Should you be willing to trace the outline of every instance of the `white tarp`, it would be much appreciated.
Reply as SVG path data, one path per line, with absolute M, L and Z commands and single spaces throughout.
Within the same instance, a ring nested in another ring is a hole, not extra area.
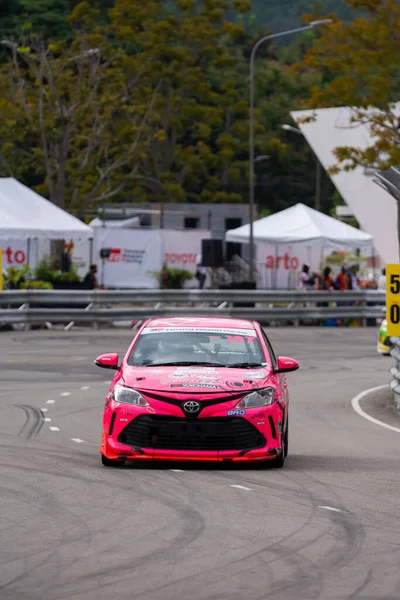
M 94 252 L 95 261 L 99 269 L 99 281 L 108 287 L 125 288 L 159 288 L 158 278 L 152 274 L 161 270 L 162 266 L 162 239 L 161 230 L 143 229 L 134 230 L 113 228 L 96 228 L 94 232 L 95 237 Z M 110 257 L 103 262 L 99 256 L 100 248 L 107 248 L 111 250 Z
M 287 244 L 274 244 L 257 243 L 256 248 L 258 279 L 258 287 L 261 289 L 295 289 L 298 283 L 299 273 L 303 264 L 309 264 L 312 271 L 318 271 L 322 257 L 320 248 L 314 245 L 298 244 L 293 245 Z
M 27 263 L 28 259 L 28 239 L 22 239 L 21 240 L 15 239 L 0 239 L 0 247 L 3 251 L 2 262 L 3 262 L 2 267 L 6 270 L 10 267 L 16 267 L 18 268 Z
M 280 244 L 302 244 L 307 246 L 330 247 L 334 249 L 353 248 L 359 248 L 363 246 L 372 246 L 373 236 L 302 204 L 298 204 L 294 206 L 267 217 L 255 221 L 253 225 L 254 241 L 259 243 Z M 247 224 L 236 229 L 227 231 L 225 237 L 226 241 L 248 243 L 250 234 L 250 226 Z
M 374 244 L 379 254 L 386 263 L 399 263 L 399 253 L 397 227 L 397 208 L 395 199 L 386 191 L 373 182 L 374 169 L 366 171 L 362 166 L 350 171 L 343 171 L 331 177 L 333 183 L 363 229 L 374 236 Z M 354 111 L 348 107 L 336 107 L 332 108 L 303 111 L 295 111 L 290 114 L 296 122 L 300 119 L 315 115 L 316 121 L 307 123 L 297 123 L 306 140 L 318 158 L 323 167 L 328 169 L 338 163 L 333 153 L 335 147 L 348 146 L 364 149 L 372 144 L 373 140 L 368 124 L 359 124 L 350 122 Z M 400 104 L 395 110 L 399 111 Z
M 164 248 L 164 261 L 169 267 L 185 269 L 195 274 L 196 270 L 196 266 L 201 259 L 202 239 L 209 239 L 211 235 L 211 231 L 196 229 L 177 230 L 169 229 L 162 229 Z
M 13 178 L 0 178 L 0 238 L 13 240 L 30 238 L 43 239 L 75 239 L 86 240 L 93 237 L 93 230 L 76 218 L 39 195 Z

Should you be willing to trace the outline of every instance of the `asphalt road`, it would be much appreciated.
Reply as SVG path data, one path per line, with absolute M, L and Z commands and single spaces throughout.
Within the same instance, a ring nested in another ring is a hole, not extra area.
M 362 390 L 388 382 L 390 359 L 376 355 L 376 329 L 271 329 L 270 333 L 277 353 L 300 359 L 301 369 L 289 376 L 291 403 L 289 456 L 283 470 L 256 467 L 161 465 L 108 469 L 101 466 L 99 453 L 102 407 L 111 373 L 93 366 L 93 360 L 100 352 L 124 351 L 132 335 L 127 331 L 18 332 L 0 334 L 1 359 L 0 428 L 0 600 L 185 600 L 289 600 L 400 599 L 400 499 L 399 434 L 373 424 L 355 413 L 349 401 Z

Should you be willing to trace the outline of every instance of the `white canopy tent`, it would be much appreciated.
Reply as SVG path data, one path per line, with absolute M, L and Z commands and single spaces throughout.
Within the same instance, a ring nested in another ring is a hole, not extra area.
M 86 240 L 93 238 L 93 229 L 76 218 L 39 195 L 13 178 L 0 178 L 0 238 L 5 239 L 27 238 L 46 239 L 63 239 Z
M 333 251 L 365 250 L 373 256 L 373 236 L 302 204 L 298 204 L 283 211 L 255 221 L 253 225 L 253 234 L 258 266 L 258 287 L 263 288 L 291 289 L 297 285 L 299 271 L 302 264 L 306 263 L 310 264 L 313 270 L 318 270 L 321 262 L 325 255 Z M 225 237 L 226 242 L 249 243 L 250 233 L 250 227 L 248 224 L 226 232 Z
M 33 191 L 13 178 L 0 178 L 0 246 L 3 250 L 3 267 L 20 266 L 26 263 L 33 267 L 40 257 L 50 252 L 51 241 L 60 240 L 73 241 L 75 246 L 73 262 L 84 263 L 82 270 L 87 269 L 87 263 L 92 260 L 93 244 L 93 229 Z M 82 245 L 84 257 L 79 256 L 82 252 Z
M 300 203 L 294 206 L 267 217 L 255 221 L 253 225 L 253 234 L 255 242 L 274 244 L 305 244 L 309 246 L 337 247 L 358 248 L 367 246 L 372 247 L 373 239 L 371 235 L 304 205 Z M 248 224 L 235 229 L 227 231 L 225 238 L 227 242 L 249 243 L 250 228 Z

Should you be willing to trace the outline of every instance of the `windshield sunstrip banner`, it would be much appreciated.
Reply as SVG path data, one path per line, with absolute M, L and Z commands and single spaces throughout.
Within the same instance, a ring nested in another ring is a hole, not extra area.
M 164 333 L 201 333 L 213 335 L 228 335 L 235 336 L 256 337 L 256 331 L 254 330 L 239 329 L 211 328 L 189 327 L 146 327 L 141 333 L 141 335 L 147 334 Z

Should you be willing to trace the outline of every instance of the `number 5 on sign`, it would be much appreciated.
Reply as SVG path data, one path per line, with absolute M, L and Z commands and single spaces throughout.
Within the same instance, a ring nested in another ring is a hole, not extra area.
M 386 308 L 387 330 L 387 334 L 389 337 L 394 336 L 400 336 L 400 264 L 388 264 L 386 267 Z

